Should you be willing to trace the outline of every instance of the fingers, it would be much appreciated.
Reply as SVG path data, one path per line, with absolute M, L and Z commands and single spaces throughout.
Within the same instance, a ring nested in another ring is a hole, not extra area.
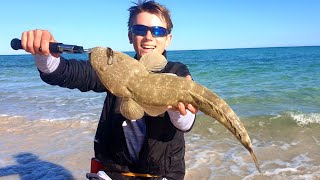
M 46 30 L 44 30 L 43 32 L 42 30 L 42 35 L 41 42 L 42 52 L 46 54 L 46 55 L 50 55 L 48 54 L 51 53 L 52 56 L 57 57 L 59 57 L 59 53 L 52 53 L 50 52 L 49 48 L 49 43 L 52 42 L 56 42 L 56 41 L 50 32 Z
M 179 111 L 178 107 L 171 106 L 167 106 L 167 108 L 173 111 Z
M 192 79 L 191 75 L 187 75 L 186 77 L 188 80 L 192 80 Z
M 35 54 L 35 52 L 33 48 L 33 44 L 34 38 L 33 31 L 26 31 L 28 32 L 23 32 L 22 35 L 21 40 L 21 44 L 24 50 L 31 53 L 31 54 Z
M 30 32 L 34 32 L 29 34 L 33 34 L 33 50 L 35 53 L 36 54 L 42 55 L 45 51 L 45 47 L 41 46 L 41 42 L 42 32 L 41 30 L 35 30 Z M 29 39 L 30 35 L 29 37 L 28 35 L 28 41 Z M 31 42 L 31 39 L 30 40 Z
M 196 114 L 198 111 L 198 109 L 193 106 L 194 105 L 188 104 L 186 106 L 181 102 L 179 102 L 178 107 L 178 109 L 181 115 L 185 116 L 187 113 L 186 109 L 188 109 L 191 113 Z
M 23 49 L 26 50 L 27 36 L 27 32 L 23 32 L 21 36 L 21 44 Z
M 55 41 L 52 35 L 49 31 L 45 30 L 35 29 L 37 30 L 32 30 L 23 32 L 21 38 L 21 44 L 23 48 L 26 52 L 30 52 L 31 54 L 48 55 L 49 55 L 50 52 L 49 47 L 49 42 L 55 42 Z M 53 55 L 57 56 L 56 54 Z
M 189 104 L 188 103 L 187 108 L 191 113 L 196 114 L 198 111 L 198 109 L 193 106 L 194 105 Z
M 175 111 L 179 111 L 181 115 L 186 115 L 187 114 L 185 106 L 182 102 L 179 102 L 177 106 L 167 106 L 168 109 Z
M 193 106 L 194 105 L 189 104 L 188 103 L 186 107 L 182 102 L 179 102 L 177 106 L 178 107 L 168 106 L 167 107 L 167 108 L 172 110 L 175 111 L 179 111 L 181 115 L 185 116 L 187 113 L 186 109 L 188 109 L 191 113 L 195 114 L 198 113 L 198 109 Z
M 53 37 L 51 33 L 49 31 L 45 30 L 43 31 L 41 31 L 41 41 L 40 45 L 43 53 L 47 55 L 49 55 L 50 52 L 49 47 L 49 42 L 56 42 Z M 39 33 L 40 35 L 40 32 Z
M 179 111 L 182 116 L 183 114 L 183 116 L 187 114 L 185 106 L 182 102 L 179 102 L 177 106 L 176 107 L 172 106 L 167 106 L 167 108 L 172 110 L 175 111 Z
M 185 105 L 181 102 L 178 103 L 178 108 L 181 115 L 185 116 L 187 113 Z

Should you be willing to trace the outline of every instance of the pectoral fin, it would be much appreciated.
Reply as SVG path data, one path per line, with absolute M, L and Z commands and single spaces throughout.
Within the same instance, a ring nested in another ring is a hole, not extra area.
M 148 71 L 157 72 L 157 71 L 161 71 L 166 66 L 167 62 L 166 58 L 162 55 L 160 53 L 154 52 L 149 52 L 141 57 L 139 61 L 141 63 L 145 66 Z
M 130 120 L 134 120 L 142 118 L 144 114 L 144 111 L 142 107 L 132 99 L 130 98 L 123 98 L 120 107 L 120 111 L 122 115 L 126 118 Z
M 150 106 L 142 104 L 143 105 L 141 105 L 145 112 L 149 115 L 154 117 L 164 113 L 168 108 L 164 106 Z

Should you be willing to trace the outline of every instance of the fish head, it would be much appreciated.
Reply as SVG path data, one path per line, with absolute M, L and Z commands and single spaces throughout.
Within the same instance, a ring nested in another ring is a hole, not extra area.
M 119 97 L 128 97 L 128 85 L 130 81 L 134 81 L 133 78 L 138 74 L 142 72 L 146 71 L 142 64 L 133 58 L 126 54 L 120 52 L 114 51 L 110 48 L 102 47 L 95 47 L 90 50 L 89 57 L 89 62 L 96 72 L 99 78 L 103 84 L 110 92 Z
M 95 69 L 97 73 L 107 71 L 107 69 L 112 70 L 112 67 L 111 67 L 114 61 L 113 57 L 114 57 L 113 51 L 111 48 L 97 47 L 96 47 L 91 49 L 89 55 L 89 59 L 91 66 Z

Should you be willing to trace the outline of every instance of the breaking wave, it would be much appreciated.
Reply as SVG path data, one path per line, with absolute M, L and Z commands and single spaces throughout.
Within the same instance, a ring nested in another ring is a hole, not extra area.
M 290 112 L 289 115 L 295 122 L 296 120 L 297 125 L 301 126 L 305 126 L 309 124 L 320 124 L 320 113 L 304 113 L 294 112 Z

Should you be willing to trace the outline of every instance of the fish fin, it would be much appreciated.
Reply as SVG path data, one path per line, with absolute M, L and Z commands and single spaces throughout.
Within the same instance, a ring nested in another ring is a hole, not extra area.
M 142 107 L 136 102 L 133 99 L 129 98 L 123 98 L 121 102 L 120 109 L 121 114 L 127 119 L 132 120 L 141 119 L 143 117 L 144 113 L 144 111 Z
M 198 94 L 194 93 L 190 91 L 189 92 L 190 96 L 192 97 L 195 103 L 196 104 L 192 104 L 193 106 L 201 111 L 206 114 L 210 116 L 221 123 L 219 118 L 220 116 L 224 116 L 214 103 L 209 101 L 209 100 Z
M 201 96 L 197 94 L 190 91 L 189 92 L 189 93 L 196 103 L 197 104 L 192 106 L 194 106 L 198 108 L 198 107 L 203 105 L 204 104 L 210 105 L 211 107 L 211 104 Z
M 143 104 L 141 105 L 145 112 L 149 115 L 154 117 L 164 113 L 166 111 L 167 111 L 168 108 L 164 106 L 150 106 Z
M 149 52 L 141 57 L 139 61 L 141 63 L 145 66 L 148 71 L 154 72 L 161 71 L 165 67 L 167 63 L 167 59 L 162 55 L 160 53 L 154 52 Z

